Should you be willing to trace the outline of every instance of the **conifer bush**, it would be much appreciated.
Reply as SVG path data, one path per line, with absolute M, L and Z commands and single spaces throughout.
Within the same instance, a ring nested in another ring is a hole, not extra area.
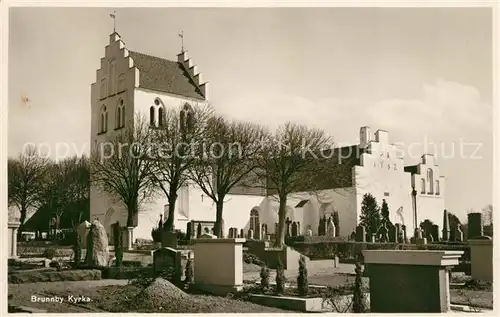
M 280 258 L 278 261 L 276 271 L 276 293 L 279 294 L 283 294 L 285 289 L 286 277 L 284 271 L 283 265 Z
M 270 272 L 269 268 L 265 267 L 262 267 L 260 273 L 261 283 L 261 287 L 263 290 L 267 290 L 269 288 L 270 284 L 269 278 L 270 276 Z
M 361 313 L 365 312 L 365 302 L 364 295 L 362 289 L 362 270 L 360 262 L 356 263 L 355 271 L 356 275 L 355 280 L 353 292 L 353 312 L 356 313 Z
M 301 255 L 299 261 L 299 270 L 297 278 L 297 283 L 298 291 L 300 296 L 305 296 L 307 295 L 309 290 L 308 285 L 308 278 L 307 273 L 306 262 L 305 257 Z

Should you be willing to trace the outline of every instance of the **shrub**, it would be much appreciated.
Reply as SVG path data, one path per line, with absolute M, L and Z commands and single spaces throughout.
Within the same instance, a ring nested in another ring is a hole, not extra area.
M 261 288 L 264 290 L 268 289 L 270 285 L 269 276 L 270 278 L 270 272 L 269 268 L 265 267 L 262 267 L 260 272 L 261 284 Z
M 250 264 L 257 262 L 255 261 L 260 261 L 257 257 L 257 256 L 251 253 L 245 252 L 243 252 L 243 260 L 245 263 Z
M 194 278 L 194 265 L 193 260 L 189 257 L 186 263 L 185 272 L 185 277 L 184 284 L 188 289 L 193 282 Z
M 283 294 L 285 289 L 286 278 L 281 259 L 278 259 L 278 261 L 276 271 L 276 293 L 279 294 Z
M 298 291 L 300 296 L 306 296 L 308 293 L 308 281 L 306 263 L 305 257 L 301 255 L 299 261 L 299 270 L 297 278 L 297 285 Z
M 73 249 L 74 257 L 74 266 L 77 268 L 81 261 L 82 252 L 81 243 L 80 237 L 77 235 L 75 235 L 74 245 Z
M 154 242 L 159 243 L 161 242 L 162 238 L 162 229 L 160 228 L 153 228 L 151 232 L 152 237 Z
M 50 248 L 46 248 L 43 252 L 42 256 L 45 258 L 52 260 L 55 256 L 56 258 L 56 253 L 57 253 L 55 248 L 51 247 Z
M 122 263 L 123 257 L 123 253 L 122 234 L 121 230 L 118 220 L 113 227 L 114 235 L 114 243 L 116 263 L 115 263 L 117 267 L 120 267 Z
M 364 295 L 362 289 L 362 271 L 360 262 L 357 262 L 356 264 L 355 273 L 356 271 L 356 276 L 354 285 L 353 290 L 353 312 L 356 313 L 362 313 L 366 311 Z

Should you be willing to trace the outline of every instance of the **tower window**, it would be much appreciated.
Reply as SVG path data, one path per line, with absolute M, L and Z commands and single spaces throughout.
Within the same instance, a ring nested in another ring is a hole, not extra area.
M 125 107 L 124 102 L 121 98 L 118 103 L 116 113 L 115 129 L 122 128 L 125 126 Z
M 435 193 L 436 195 L 440 195 L 440 185 L 439 180 L 436 180 L 435 183 Z
M 425 179 L 422 178 L 421 181 L 421 193 L 424 194 L 426 193 L 426 188 Z
M 429 168 L 427 171 L 427 181 L 429 185 L 429 189 L 428 194 L 433 194 L 434 181 L 433 178 L 433 170 Z
M 107 109 L 105 105 L 104 104 L 101 108 L 99 120 L 99 133 L 103 133 L 107 132 L 107 122 L 108 118 Z

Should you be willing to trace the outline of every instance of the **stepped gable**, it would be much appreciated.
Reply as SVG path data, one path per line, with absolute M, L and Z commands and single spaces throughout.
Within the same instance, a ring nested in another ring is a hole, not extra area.
M 133 51 L 129 51 L 129 56 L 133 59 L 133 64 L 139 71 L 139 87 L 147 89 L 169 93 L 202 100 L 205 100 L 206 98 L 199 86 L 185 68 L 183 63 L 173 61 Z

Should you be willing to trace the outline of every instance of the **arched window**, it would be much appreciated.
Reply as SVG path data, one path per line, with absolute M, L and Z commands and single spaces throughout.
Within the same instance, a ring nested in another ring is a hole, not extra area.
M 433 188 L 434 184 L 433 175 L 433 170 L 429 168 L 427 171 L 427 181 L 429 185 L 429 190 L 428 192 L 429 194 L 433 194 Z
M 426 193 L 426 188 L 425 179 L 422 178 L 421 181 L 421 193 L 424 194 Z
M 124 91 L 126 89 L 125 80 L 125 74 L 120 74 L 118 77 L 118 82 L 117 87 L 118 85 L 117 91 L 118 93 Z
M 163 107 L 160 107 L 159 110 L 158 119 L 159 125 L 161 128 L 164 124 L 164 115 L 165 115 Z
M 120 128 L 124 127 L 125 123 L 125 115 L 124 102 L 121 98 L 118 103 L 117 110 L 116 108 L 115 128 Z
M 185 103 L 182 110 L 181 109 L 180 118 L 181 123 L 180 121 L 181 132 L 186 133 L 192 133 L 194 128 L 194 115 L 192 107 L 187 103 Z
M 99 123 L 99 133 L 103 133 L 107 132 L 107 120 L 108 118 L 107 109 L 105 105 L 104 104 L 101 108 Z
M 439 180 L 436 180 L 435 183 L 435 193 L 436 195 L 440 195 L 440 187 Z
M 121 113 L 121 127 L 125 127 L 125 105 L 122 99 L 122 103 L 121 108 L 122 106 Z
M 104 79 L 101 79 L 100 91 L 100 95 L 101 99 L 106 98 L 107 96 L 107 83 L 106 78 L 102 78 Z
M 254 233 L 254 238 L 259 236 L 260 223 L 259 214 L 258 210 L 254 209 L 252 209 L 250 213 L 250 228 Z
M 152 126 L 156 126 L 155 113 L 155 108 L 156 107 L 152 106 L 150 108 L 150 125 Z
M 114 59 L 110 61 L 109 68 L 109 95 L 116 93 L 116 59 L 115 61 Z

